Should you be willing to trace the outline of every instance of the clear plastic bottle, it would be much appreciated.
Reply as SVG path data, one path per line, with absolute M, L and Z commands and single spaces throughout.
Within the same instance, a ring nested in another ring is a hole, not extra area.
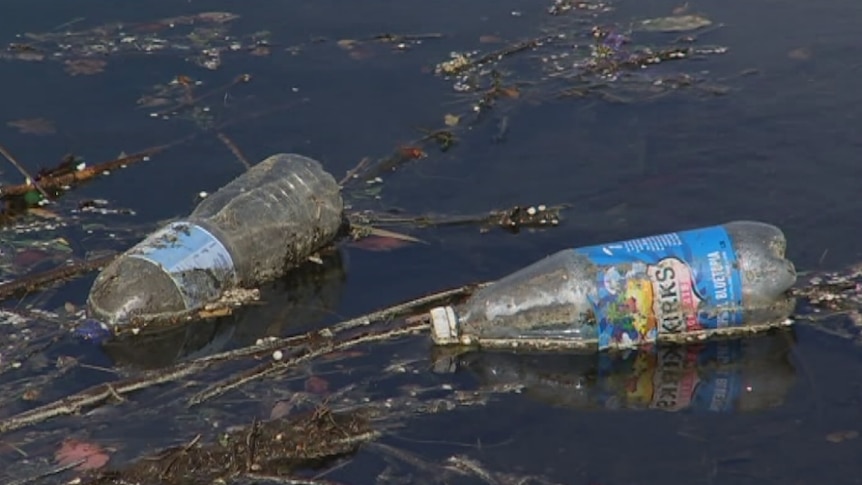
M 305 261 L 309 255 L 331 241 L 341 228 L 343 220 L 343 203 L 337 182 L 316 160 L 296 154 L 276 154 L 264 160 L 202 201 L 187 218 L 166 225 L 116 259 L 99 274 L 92 287 L 88 299 L 90 315 L 108 325 L 124 324 L 137 316 L 152 318 L 166 317 L 199 308 L 219 297 L 224 290 L 236 287 L 248 287 L 284 274 L 289 269 Z
M 785 258 L 786 240 L 781 230 L 769 224 L 749 221 L 737 221 L 722 225 L 659 235 L 582 248 L 562 250 L 479 290 L 461 306 L 438 307 L 431 310 L 432 335 L 436 344 L 496 345 L 501 341 L 516 345 L 520 342 L 539 344 L 554 342 L 558 346 L 609 348 L 629 348 L 681 334 L 763 323 L 765 319 L 776 318 L 786 311 L 785 293 L 797 280 L 793 264 Z

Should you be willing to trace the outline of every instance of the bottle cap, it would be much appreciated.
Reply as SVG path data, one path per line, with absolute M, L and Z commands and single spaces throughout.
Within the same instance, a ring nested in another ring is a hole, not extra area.
M 437 344 L 443 345 L 459 343 L 457 326 L 458 322 L 453 309 L 451 306 L 445 306 L 443 307 L 436 307 L 430 310 L 430 315 L 432 323 L 432 339 Z

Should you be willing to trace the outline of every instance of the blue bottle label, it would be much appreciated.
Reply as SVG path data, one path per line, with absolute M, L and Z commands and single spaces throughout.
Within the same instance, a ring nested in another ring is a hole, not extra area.
M 731 240 L 724 227 L 717 226 L 700 229 L 659 235 L 601 245 L 575 249 L 598 266 L 596 292 L 590 297 L 599 333 L 599 349 L 616 348 L 631 348 L 656 341 L 659 334 L 680 333 L 740 325 L 742 318 L 742 284 L 736 256 Z
M 188 309 L 197 308 L 219 297 L 225 286 L 230 286 L 236 283 L 237 277 L 233 260 L 226 247 L 211 233 L 198 225 L 187 222 L 174 222 L 153 233 L 126 254 L 131 257 L 144 259 L 160 267 L 170 276 L 183 298 Z

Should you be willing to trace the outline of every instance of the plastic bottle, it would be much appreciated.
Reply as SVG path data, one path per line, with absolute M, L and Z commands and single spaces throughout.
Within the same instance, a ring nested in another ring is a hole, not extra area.
M 309 255 L 332 240 L 343 223 L 343 203 L 337 181 L 315 160 L 297 154 L 276 154 L 264 160 L 202 201 L 187 218 L 166 225 L 116 259 L 97 276 L 88 298 L 88 307 L 93 317 L 110 326 L 127 323 L 134 317 L 159 318 L 197 309 L 219 297 L 224 290 L 235 287 L 249 287 L 281 275 L 291 268 L 305 261 Z
M 430 310 L 434 343 L 488 346 L 525 344 L 599 348 L 629 348 L 693 332 L 701 334 L 714 330 L 762 323 L 787 311 L 786 291 L 797 281 L 793 264 L 785 258 L 786 241 L 781 229 L 761 222 L 739 221 L 716 226 L 659 235 L 582 248 L 563 250 L 479 290 L 462 305 L 439 307 Z

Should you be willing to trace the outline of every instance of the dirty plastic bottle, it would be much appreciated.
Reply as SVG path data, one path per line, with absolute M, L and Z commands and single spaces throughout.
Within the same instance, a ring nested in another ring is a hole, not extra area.
M 264 160 L 202 201 L 187 218 L 166 225 L 116 259 L 99 274 L 92 287 L 87 301 L 91 316 L 110 326 L 129 322 L 134 317 L 159 318 L 197 309 L 219 297 L 224 290 L 236 287 L 249 287 L 281 275 L 291 268 L 305 261 L 309 255 L 332 240 L 340 229 L 343 218 L 343 203 L 337 182 L 316 160 L 296 154 L 275 154 Z
M 785 258 L 786 240 L 780 228 L 760 222 L 738 221 L 722 225 L 659 235 L 576 249 L 566 249 L 522 269 L 478 291 L 462 305 L 438 307 L 431 310 L 432 336 L 436 344 L 481 344 L 498 340 L 549 342 L 577 347 L 610 348 L 629 348 L 659 340 L 665 335 L 763 323 L 776 312 L 784 312 L 786 291 L 797 281 L 794 265 Z

